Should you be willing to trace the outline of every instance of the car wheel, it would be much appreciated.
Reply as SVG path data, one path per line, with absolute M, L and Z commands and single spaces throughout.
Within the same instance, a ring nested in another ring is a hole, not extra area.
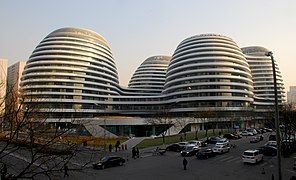
M 122 166 L 123 164 L 123 162 L 121 160 L 119 163 L 119 166 Z
M 103 165 L 102 164 L 101 169 L 105 169 L 105 165 Z

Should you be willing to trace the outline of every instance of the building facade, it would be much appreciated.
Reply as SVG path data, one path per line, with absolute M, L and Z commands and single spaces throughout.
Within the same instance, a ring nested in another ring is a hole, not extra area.
M 0 88 L 1 86 L 0 93 L 0 114 L 4 113 L 5 111 L 5 101 L 6 97 L 7 81 L 7 74 L 8 60 L 6 59 L 0 59 Z
M 287 93 L 287 102 L 292 104 L 296 104 L 296 86 L 292 86 L 288 87 L 290 88 L 288 92 Z
M 22 60 L 24 61 L 20 61 L 8 67 L 7 72 L 7 95 L 6 104 L 9 105 L 13 105 L 10 103 L 14 103 L 16 107 L 17 108 L 18 108 L 20 104 L 20 100 L 19 98 L 21 93 L 20 84 L 23 71 L 26 64 L 26 61 Z
M 242 48 L 243 53 L 245 54 L 246 58 L 251 70 L 254 90 L 253 89 L 254 95 L 254 99 L 253 106 L 255 114 L 253 118 L 264 120 L 268 119 L 272 119 L 274 110 L 274 99 L 275 101 L 274 90 L 273 74 L 272 65 L 272 61 L 270 57 L 266 55 L 269 51 L 269 50 L 263 47 L 255 46 L 248 47 Z M 280 106 L 283 105 L 285 96 L 284 85 L 280 70 L 276 61 L 275 60 L 276 75 L 277 81 L 278 103 Z
M 244 126 L 244 122 L 252 119 L 251 113 L 253 109 L 254 97 L 253 74 L 245 55 L 232 39 L 225 36 L 214 34 L 206 34 L 194 36 L 186 39 L 179 44 L 172 57 L 166 56 L 153 56 L 145 60 L 134 73 L 127 88 L 119 86 L 118 75 L 112 52 L 106 40 L 98 34 L 87 29 L 71 28 L 63 28 L 52 32 L 42 40 L 33 52 L 28 61 L 24 70 L 21 84 L 26 105 L 37 107 L 39 112 L 47 116 L 47 122 L 67 122 L 72 123 L 78 119 L 82 121 L 91 120 L 98 122 L 100 127 L 104 126 L 115 134 L 126 134 L 149 135 L 160 130 L 148 124 L 146 120 L 153 118 L 157 114 L 169 113 L 172 120 L 181 117 L 187 119 L 187 125 L 192 124 L 189 120 L 194 114 L 199 113 L 195 124 L 230 124 L 230 121 L 235 121 L 238 126 Z M 202 116 L 203 112 L 211 112 L 211 117 Z

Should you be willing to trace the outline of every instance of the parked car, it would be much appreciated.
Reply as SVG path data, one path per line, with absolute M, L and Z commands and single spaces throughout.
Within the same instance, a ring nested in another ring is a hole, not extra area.
M 218 140 L 216 144 L 220 143 L 221 144 L 229 145 L 229 140 L 225 138 L 221 138 L 219 141 Z
M 263 128 L 268 132 L 272 132 L 274 131 L 270 128 L 265 128 L 267 127 Z
M 261 135 L 253 137 L 250 141 L 250 143 L 256 143 L 261 141 L 262 139 L 263 141 L 263 136 L 262 135 L 260 136 Z
M 260 129 L 262 133 L 266 133 L 267 132 L 265 128 L 260 128 Z
M 226 135 L 225 133 L 223 137 L 229 139 L 230 140 L 234 140 L 242 138 L 241 137 L 241 136 L 237 134 L 227 133 Z
M 276 134 L 270 134 L 268 139 L 270 140 L 268 141 L 276 141 Z
M 180 142 L 178 143 L 184 150 L 185 146 L 189 145 L 189 143 L 187 142 Z
M 255 130 L 257 129 L 250 128 L 245 130 L 254 134 L 252 135 L 257 135 L 259 133 Z
M 263 155 L 268 156 L 276 156 L 277 154 L 277 148 L 273 146 L 264 146 L 257 148 L 259 151 L 263 153 Z
M 215 144 L 220 140 L 222 139 L 219 137 L 209 137 L 211 138 L 207 139 L 207 143 L 211 144 Z
M 191 144 L 201 147 L 206 147 L 207 145 L 208 144 L 204 141 L 196 140 L 192 140 L 187 143 Z
M 241 134 L 243 136 L 251 136 L 255 135 L 251 132 L 244 130 L 246 131 L 242 131 Z
M 257 163 L 263 160 L 263 154 L 258 150 L 248 150 L 244 151 L 244 152 L 242 156 L 242 161 L 245 163 Z
M 177 144 L 172 144 L 166 147 L 166 151 L 170 151 L 179 152 L 182 150 L 183 150 L 184 147 L 179 145 L 180 144 L 175 143 Z
M 197 146 L 190 144 L 188 145 L 184 146 L 186 147 L 181 151 L 181 156 L 185 157 L 190 156 L 196 155 L 196 154 L 199 150 L 200 148 Z
M 198 152 L 197 153 L 196 155 L 197 159 L 207 159 L 211 157 L 214 157 L 215 155 L 215 154 L 212 149 L 208 148 L 204 149 L 203 149 Z
M 277 142 L 275 141 L 269 141 L 264 145 L 266 146 L 270 146 L 277 147 Z
M 212 148 L 213 152 L 223 154 L 221 153 L 229 152 L 230 151 L 230 147 L 225 145 L 216 145 Z
M 106 156 L 102 158 L 99 162 L 95 163 L 93 163 L 93 168 L 96 169 L 104 169 L 108 167 L 121 166 L 125 163 L 125 159 L 122 158 L 118 156 Z

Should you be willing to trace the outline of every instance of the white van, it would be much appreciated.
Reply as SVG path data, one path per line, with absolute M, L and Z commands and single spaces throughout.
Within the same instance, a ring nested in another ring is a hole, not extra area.
M 257 163 L 263 160 L 263 154 L 258 151 L 260 150 L 248 150 L 244 151 L 244 152 L 242 156 L 242 161 L 245 163 Z

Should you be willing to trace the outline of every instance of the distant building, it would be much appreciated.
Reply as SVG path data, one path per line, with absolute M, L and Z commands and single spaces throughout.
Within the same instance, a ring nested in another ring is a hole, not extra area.
M 20 93 L 20 85 L 22 73 L 26 64 L 26 61 L 20 61 L 8 67 L 7 74 L 7 95 L 9 96 L 6 102 L 8 104 L 9 104 L 14 101 L 13 100 L 14 97 L 17 98 L 17 99 L 14 99 L 17 104 L 15 105 L 18 105 L 18 99 Z
M 7 85 L 7 74 L 8 60 L 6 59 L 0 59 L 0 114 L 4 112 L 5 106 L 6 87 Z
M 287 102 L 289 103 L 296 104 L 296 86 L 292 86 L 288 87 L 291 89 L 287 92 Z

